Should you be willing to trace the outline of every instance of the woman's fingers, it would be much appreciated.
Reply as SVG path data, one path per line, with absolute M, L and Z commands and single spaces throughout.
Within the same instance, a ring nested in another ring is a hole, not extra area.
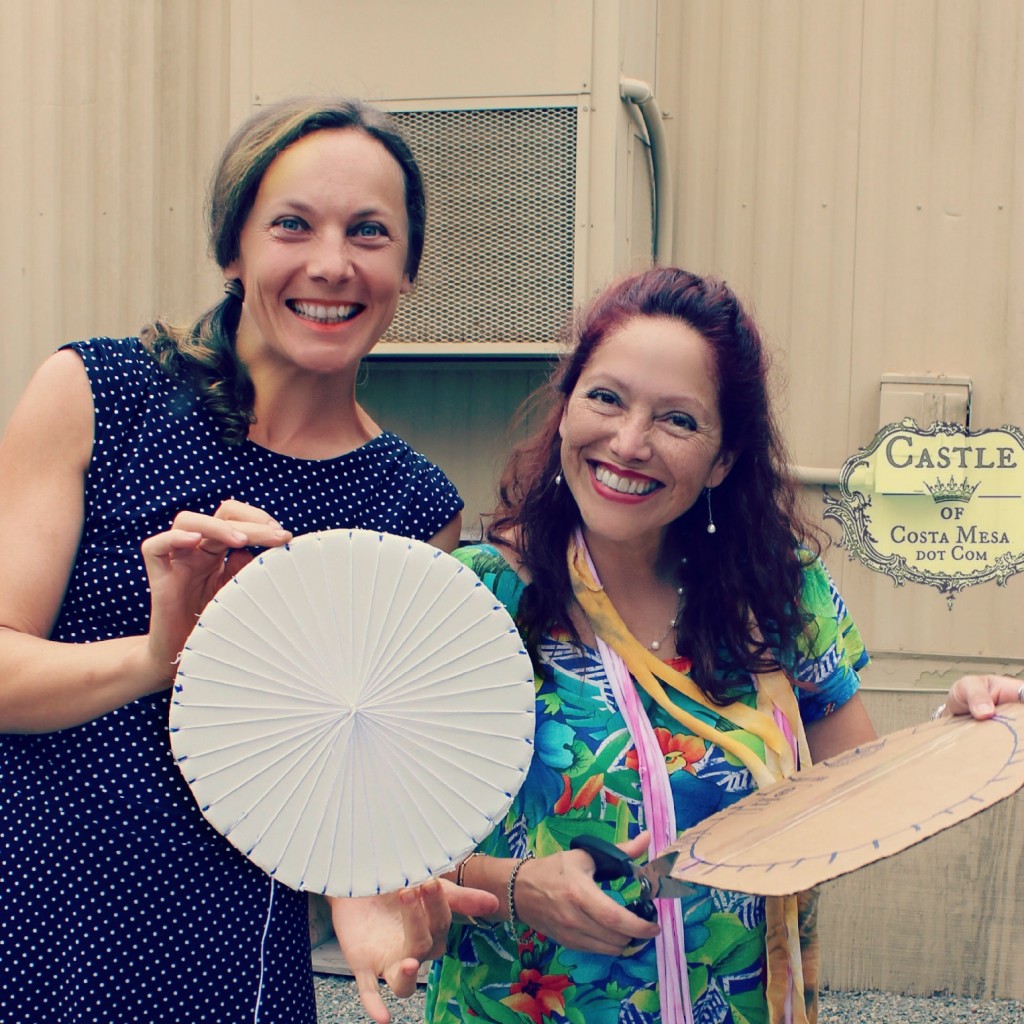
M 643 831 L 633 838 L 617 844 L 620 850 L 624 851 L 633 861 L 642 856 L 648 849 L 650 845 L 651 835 L 649 831 Z
M 150 584 L 151 612 L 148 648 L 155 678 L 165 681 L 198 617 L 220 587 L 253 558 L 248 549 L 274 547 L 287 543 L 293 536 L 262 510 L 238 501 L 225 501 L 213 516 L 186 510 L 177 514 L 170 528 L 143 541 L 141 550 Z
M 620 955 L 623 949 L 636 943 L 649 940 L 658 934 L 659 928 L 655 922 L 649 922 L 615 901 L 602 892 L 607 900 L 594 910 L 592 919 L 594 927 L 586 930 L 594 944 L 606 944 L 614 951 L 614 955 Z
M 145 539 L 142 543 L 141 548 L 144 555 L 156 558 L 165 557 L 179 551 L 190 551 L 195 550 L 203 539 L 203 534 L 198 531 L 177 528 L 173 528 Z
M 496 896 L 486 891 L 465 886 L 458 886 L 447 880 L 440 880 L 451 912 L 468 917 L 480 917 L 493 914 L 499 909 L 499 902 Z
M 202 534 L 201 549 L 213 553 L 222 553 L 230 548 L 245 547 L 275 547 L 288 542 L 292 535 L 268 515 L 237 502 L 223 504 L 213 516 L 184 510 L 176 516 L 171 531 L 197 532 Z M 251 512 L 260 512 L 256 519 Z
M 990 718 L 995 712 L 995 705 L 1019 701 L 1024 703 L 1024 683 L 1020 680 L 1012 677 L 996 675 L 970 675 L 961 677 L 951 686 L 947 700 L 947 710 L 954 715 L 969 714 L 978 719 Z
M 283 528 L 276 520 L 263 510 L 239 501 L 230 499 L 221 503 L 214 515 L 215 519 L 221 519 L 229 523 L 237 530 L 245 533 L 250 538 L 247 545 L 266 547 L 278 546 L 291 539 L 291 533 Z
M 222 503 L 213 516 L 186 510 L 178 513 L 170 529 L 146 539 L 142 545 L 143 556 L 153 559 L 173 559 L 177 555 L 184 556 L 196 551 L 221 556 L 232 550 L 248 547 L 274 547 L 287 543 L 293 535 L 262 510 L 241 502 L 230 500 Z M 241 565 L 236 563 L 226 575 L 231 576 Z
M 280 524 L 275 521 L 270 515 L 260 508 L 232 499 L 227 499 L 220 504 L 214 514 L 215 518 L 260 524 L 271 524 L 280 528 Z
M 611 955 L 620 955 L 625 948 L 639 940 L 647 940 L 658 934 L 658 926 L 634 914 L 600 888 L 593 880 L 594 862 L 590 855 L 580 849 L 546 856 L 525 862 L 517 875 L 516 904 L 522 918 L 538 931 L 571 948 Z M 648 841 L 645 835 L 625 844 L 626 853 L 642 852 Z
M 384 1002 L 380 992 L 378 975 L 373 971 L 366 969 L 355 969 L 354 974 L 358 992 L 364 1009 L 369 1017 L 377 1024 L 390 1024 L 390 1013 Z
M 437 957 L 443 952 L 451 922 L 451 913 L 444 887 L 435 878 L 413 889 L 404 890 L 399 894 L 406 940 L 405 949 L 407 957 L 414 957 L 421 961 Z

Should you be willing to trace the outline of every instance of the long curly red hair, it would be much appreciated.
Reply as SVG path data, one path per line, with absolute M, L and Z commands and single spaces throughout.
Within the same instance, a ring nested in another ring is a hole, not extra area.
M 702 335 L 711 347 L 717 379 L 723 447 L 736 458 L 730 472 L 714 493 L 715 535 L 707 535 L 704 507 L 697 504 L 669 525 L 665 547 L 687 596 L 677 628 L 677 650 L 691 659 L 693 680 L 709 698 L 724 703 L 738 674 L 775 670 L 807 625 L 799 606 L 805 563 L 821 552 L 824 535 L 799 515 L 795 488 L 769 400 L 766 356 L 757 326 L 726 283 L 672 267 L 657 267 L 616 281 L 585 308 L 574 325 L 573 342 L 546 386 L 529 398 L 522 414 L 547 406 L 540 427 L 513 450 L 499 483 L 499 504 L 486 529 L 489 540 L 514 543 L 530 583 L 520 605 L 519 620 L 532 652 L 545 631 L 556 624 L 569 625 L 566 612 L 573 599 L 565 558 L 569 538 L 580 517 L 569 489 L 554 482 L 560 468 L 559 425 L 564 408 L 592 354 L 609 334 L 633 318 L 652 316 L 680 319 Z

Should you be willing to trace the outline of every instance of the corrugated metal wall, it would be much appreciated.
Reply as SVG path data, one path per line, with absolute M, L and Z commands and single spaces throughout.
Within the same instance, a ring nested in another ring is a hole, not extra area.
M 721 274 L 751 301 L 778 354 L 777 367 L 787 387 L 781 408 L 795 463 L 833 469 L 871 439 L 879 424 L 879 382 L 885 372 L 943 373 L 974 378 L 973 428 L 1024 422 L 1024 300 L 1019 286 L 1024 266 L 1024 7 L 1016 0 L 763 0 L 689 0 L 662 4 L 658 81 L 676 168 L 676 260 L 693 268 Z M 873 650 L 950 655 L 968 667 L 970 658 L 1024 658 L 1024 631 L 1019 630 L 1020 578 L 1001 589 L 990 583 L 964 592 L 950 613 L 936 591 L 916 585 L 899 588 L 837 552 L 829 560 Z
M 1024 962 L 1019 954 L 1024 937 L 1024 798 L 1021 793 L 901 854 L 825 884 L 820 905 L 821 984 L 837 991 L 882 990 L 926 996 L 945 991 L 977 998 L 1024 999 Z M 865 691 L 865 705 L 879 730 L 886 733 L 923 722 L 934 706 L 934 696 L 926 693 Z M 984 1020 L 984 1006 L 976 1007 L 979 1024 Z
M 835 468 L 870 440 L 879 426 L 879 386 L 882 373 L 942 373 L 973 378 L 973 428 L 1024 423 L 1024 15 L 1020 0 L 686 0 L 661 4 L 658 84 L 676 170 L 676 261 L 721 275 L 750 300 L 777 354 L 778 378 L 787 385 L 782 417 L 796 464 Z M 894 859 L 828 885 L 822 913 L 822 981 L 838 989 L 877 988 L 928 995 L 936 991 L 1024 999 L 1022 873 L 1019 795 L 996 810 Z M 945 689 L 963 669 L 1022 671 L 1021 579 L 969 588 L 949 611 L 937 591 L 918 585 L 898 587 L 833 549 L 827 559 L 877 663 L 864 676 L 867 686 Z M 936 695 L 877 691 L 865 696 L 881 731 L 919 721 L 939 699 Z M 820 489 L 807 489 L 808 506 L 820 511 Z
M 228 77 L 225 71 L 229 3 L 224 0 L 11 0 L 0 5 L 0 139 L 0 212 L 7 234 L 0 252 L 0 302 L 7 311 L 6 342 L 0 349 L 0 423 L 5 422 L 31 370 L 60 342 L 91 335 L 132 333 L 157 312 L 187 318 L 218 295 L 220 277 L 207 269 L 201 215 L 205 179 L 228 130 Z

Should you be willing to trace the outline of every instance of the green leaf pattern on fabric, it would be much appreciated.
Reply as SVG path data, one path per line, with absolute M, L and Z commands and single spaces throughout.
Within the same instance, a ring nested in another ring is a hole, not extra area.
M 566 636 L 556 633 L 543 641 L 537 685 L 535 756 L 526 780 L 504 820 L 479 847 L 497 857 L 519 857 L 529 850 L 542 857 L 565 849 L 573 837 L 586 832 L 617 843 L 643 830 L 643 811 L 635 751 L 595 650 L 572 645 Z M 434 964 L 428 985 L 427 1020 L 431 1024 L 489 1021 L 513 1024 L 661 1024 L 655 945 L 649 942 L 629 957 L 614 958 L 580 952 L 555 944 L 523 924 L 453 925 L 445 956 Z M 749 895 L 699 888 L 683 905 L 688 970 L 695 1024 L 764 1024 L 767 1014 L 764 990 L 764 900 Z M 790 671 L 814 687 L 796 691 L 805 721 L 812 721 L 847 700 L 857 688 L 856 670 L 867 661 L 862 642 L 823 566 L 815 560 L 805 569 L 804 607 L 816 623 Z M 753 788 L 748 772 L 719 749 L 696 738 L 642 694 L 666 760 L 679 828 L 687 827 L 741 798 Z M 494 547 L 482 546 L 457 550 L 455 555 L 475 572 L 514 615 L 524 585 Z M 603 885 L 611 897 L 625 904 L 639 895 L 635 881 L 616 880 Z M 684 709 L 707 719 L 717 729 L 734 729 L 711 710 L 673 694 Z M 739 730 L 735 736 L 764 756 L 757 739 Z M 757 697 L 750 683 L 739 698 L 752 705 Z

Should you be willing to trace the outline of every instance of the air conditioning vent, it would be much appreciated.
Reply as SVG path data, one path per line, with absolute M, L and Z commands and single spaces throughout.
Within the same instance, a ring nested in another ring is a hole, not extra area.
M 438 343 L 549 343 L 558 339 L 574 301 L 574 261 L 576 217 L 577 106 L 552 106 L 527 108 L 391 111 L 421 165 L 427 185 L 428 209 L 425 252 L 415 288 L 403 299 L 385 341 L 428 346 Z

